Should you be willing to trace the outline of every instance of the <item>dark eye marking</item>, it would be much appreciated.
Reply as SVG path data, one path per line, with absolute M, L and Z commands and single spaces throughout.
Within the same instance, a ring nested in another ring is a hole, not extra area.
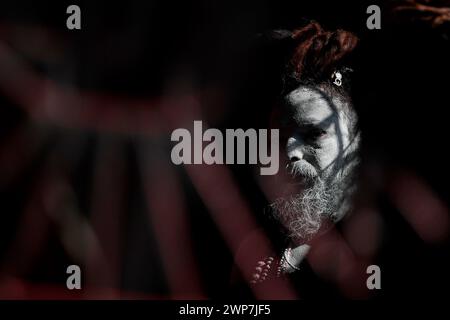
M 324 137 L 327 133 L 326 131 L 321 128 L 314 126 L 304 126 L 306 127 L 300 129 L 300 132 L 304 139 L 307 140 L 312 141 L 316 141 L 320 138 Z

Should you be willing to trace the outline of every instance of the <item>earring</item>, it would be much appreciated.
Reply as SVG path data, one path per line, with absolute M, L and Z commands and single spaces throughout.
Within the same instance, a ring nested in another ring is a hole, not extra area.
M 342 84 L 342 74 L 338 71 L 334 71 L 332 75 L 332 79 L 334 79 L 333 83 L 338 86 L 340 87 Z

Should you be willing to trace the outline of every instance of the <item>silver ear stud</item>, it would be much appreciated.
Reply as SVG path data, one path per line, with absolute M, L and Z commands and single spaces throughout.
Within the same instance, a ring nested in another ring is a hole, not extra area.
M 338 86 L 342 86 L 342 74 L 340 72 L 336 71 L 332 73 L 332 79 L 334 79 L 333 83 Z

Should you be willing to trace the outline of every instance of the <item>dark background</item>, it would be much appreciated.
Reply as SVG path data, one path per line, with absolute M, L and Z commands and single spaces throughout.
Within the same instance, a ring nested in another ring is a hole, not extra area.
M 203 198 L 184 168 L 170 165 L 170 129 L 176 124 L 160 125 L 168 119 L 151 110 L 165 106 L 164 112 L 183 119 L 183 109 L 190 117 L 188 97 L 195 94 L 199 107 L 193 114 L 215 128 L 265 128 L 280 91 L 279 44 L 264 40 L 262 34 L 273 29 L 295 29 L 313 18 L 329 29 L 342 28 L 356 33 L 362 40 L 355 59 L 357 71 L 353 80 L 356 107 L 359 112 L 364 142 L 360 206 L 376 208 L 382 222 L 378 250 L 373 259 L 382 269 L 382 290 L 367 296 L 385 298 L 439 296 L 449 283 L 448 229 L 444 238 L 429 242 L 413 227 L 391 197 L 404 191 L 396 181 L 401 177 L 415 177 L 443 209 L 444 223 L 448 217 L 447 122 L 449 55 L 448 26 L 433 28 L 428 25 L 395 18 L 389 14 L 389 7 L 382 2 L 382 30 L 366 30 L 367 3 L 347 1 L 247 1 L 234 3 L 230 1 L 128 1 L 120 3 L 3 1 L 0 5 L 0 37 L 2 48 L 0 59 L 6 60 L 3 47 L 35 76 L 73 92 L 101 97 L 94 111 L 87 105 L 61 104 L 62 112 L 24 107 L 20 96 L 33 97 L 39 89 L 16 68 L 0 68 L 0 120 L 1 124 L 0 205 L 2 220 L 0 227 L 0 290 L 3 297 L 64 297 L 65 269 L 68 264 L 84 264 L 69 254 L 59 231 L 62 227 L 44 213 L 30 220 L 24 218 L 35 198 L 44 197 L 39 191 L 55 172 L 70 186 L 79 214 L 91 222 L 98 202 L 106 214 L 97 219 L 100 244 L 115 275 L 113 280 L 95 276 L 98 271 L 92 271 L 88 285 L 119 291 L 118 298 L 129 292 L 146 297 L 172 297 L 152 220 L 146 216 L 152 208 L 148 201 L 141 156 L 149 167 L 158 167 L 161 161 L 169 163 L 182 190 L 194 255 L 206 297 L 253 296 L 240 276 L 230 282 L 234 252 L 227 245 Z M 262 214 L 267 201 L 251 166 L 228 166 L 239 193 L 247 202 L 258 224 L 273 240 L 275 248 L 282 245 L 272 221 Z M 354 297 L 318 272 L 311 271 L 307 278 L 292 279 L 302 297 Z M 66 30 L 66 10 L 68 4 L 79 4 L 82 11 L 82 30 Z M 427 214 L 427 198 L 417 191 L 406 193 Z M 98 195 L 95 183 L 106 183 L 108 190 Z M 75 107 L 82 120 L 78 121 L 65 111 Z M 149 175 L 157 191 L 161 176 Z M 25 230 L 25 240 L 18 240 L 19 230 Z M 109 229 L 116 230 L 118 238 L 110 237 Z M 154 119 L 146 125 L 144 114 Z M 181 292 L 190 297 L 192 292 Z

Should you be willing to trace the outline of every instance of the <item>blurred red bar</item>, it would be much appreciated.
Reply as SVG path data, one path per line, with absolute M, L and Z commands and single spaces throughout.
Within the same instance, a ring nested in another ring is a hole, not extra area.
M 394 203 L 404 217 L 423 240 L 430 243 L 437 243 L 447 239 L 450 231 L 450 222 L 448 209 L 444 203 L 439 199 L 425 182 L 413 174 L 403 171 L 404 172 L 394 173 L 391 184 L 387 187 Z
M 349 298 L 356 299 L 368 298 L 369 293 L 366 286 L 367 277 L 366 268 L 370 265 L 369 260 L 362 259 L 354 254 L 353 250 L 339 232 L 334 229 L 334 227 L 330 227 L 330 229 L 325 231 L 311 242 L 311 249 L 307 258 L 313 270 L 320 276 L 337 284 L 343 294 Z
M 187 214 L 180 184 L 174 172 L 173 168 L 164 161 L 167 154 L 155 144 L 141 144 L 139 151 L 139 163 L 144 181 L 144 186 L 149 214 L 148 215 L 159 245 L 165 273 L 172 293 L 170 299 L 196 299 L 205 298 L 194 256 Z
M 92 194 L 91 225 L 103 254 L 105 261 L 98 266 L 99 259 L 88 255 L 86 262 L 86 283 L 90 285 L 102 286 L 114 288 L 120 288 L 121 268 L 120 268 L 122 260 L 120 246 L 122 241 L 120 232 L 123 208 L 123 200 L 125 187 L 124 184 L 124 154 L 118 141 L 102 137 L 99 141 L 95 165 L 93 190 Z M 87 243 L 90 246 L 94 245 Z
M 249 208 L 239 193 L 237 185 L 233 181 L 231 175 L 225 166 L 217 165 L 185 165 L 186 170 L 199 194 L 223 235 L 225 240 L 232 251 L 240 254 L 236 256 L 236 264 L 247 280 L 251 280 L 257 262 L 268 256 L 274 256 L 274 253 L 268 240 L 265 235 L 258 231 L 258 227 Z M 253 287 L 254 292 L 257 299 L 297 299 L 296 294 L 289 282 L 282 278 L 279 278 L 269 283 Z M 242 246 L 243 241 L 251 234 L 258 239 L 258 245 L 248 247 Z
M 105 287 L 89 286 L 83 287 L 82 290 L 69 290 L 64 286 L 53 284 L 43 284 L 45 283 L 36 284 L 27 282 L 19 278 L 11 277 L 0 278 L 0 299 L 9 300 L 82 300 L 110 300 L 114 297 L 119 297 L 122 299 L 145 300 L 162 300 L 167 299 L 167 297 L 158 295 L 151 295 L 139 292 L 121 291 L 114 288 Z
M 48 238 L 48 231 L 51 225 L 51 221 L 45 211 L 43 200 L 45 192 L 48 187 L 48 176 L 41 174 L 38 181 L 35 182 L 21 218 L 18 225 L 18 229 L 16 235 L 7 251 L 5 255 L 4 262 L 1 268 L 0 275 L 11 275 L 22 276 L 28 274 L 32 269 L 37 257 L 43 249 Z

